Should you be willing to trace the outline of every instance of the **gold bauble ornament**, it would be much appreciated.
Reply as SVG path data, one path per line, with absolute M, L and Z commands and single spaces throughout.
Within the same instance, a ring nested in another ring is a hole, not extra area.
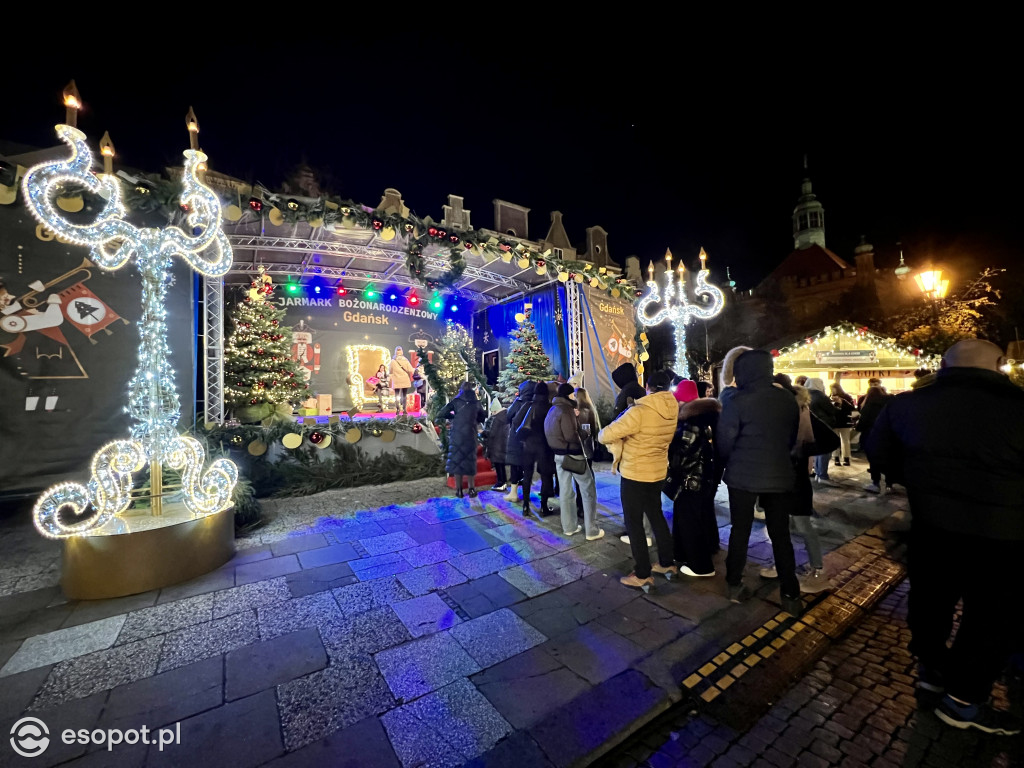
M 307 223 L 313 228 L 318 228 L 324 226 L 324 220 L 322 217 L 319 216 L 309 219 Z
M 362 435 L 361 431 L 357 428 L 353 427 L 346 431 L 345 436 L 346 441 L 351 444 L 355 444 L 361 439 Z
M 536 274 L 539 276 L 543 276 L 545 275 L 547 270 L 546 266 L 537 266 L 536 269 Z
M 281 226 L 284 222 L 284 218 L 283 214 L 280 210 L 276 208 L 272 208 L 268 216 L 269 221 L 275 226 Z
M 526 317 L 525 314 L 521 313 L 517 313 L 513 316 L 517 323 L 521 323 L 525 321 Z
M 584 282 L 584 276 L 580 273 L 576 273 L 574 277 L 575 282 L 581 284 Z
M 382 240 L 389 241 L 393 240 L 396 236 L 396 232 L 394 228 L 390 226 L 385 226 L 380 232 L 380 236 Z
M 303 441 L 303 436 L 299 433 L 292 432 L 282 437 L 282 443 L 286 448 L 295 449 L 301 445 Z
M 641 361 L 647 361 L 649 358 L 649 353 L 645 351 L 641 353 L 640 352 L 639 359 Z
M 619 297 L 621 293 L 620 289 L 616 288 L 612 288 L 611 295 L 614 299 Z
M 250 455 L 255 456 L 262 456 L 268 451 L 268 445 L 260 440 L 254 440 L 248 445 L 247 450 Z
M 568 272 L 559 272 L 557 276 L 558 281 L 564 283 L 568 281 L 569 276 Z
M 243 213 L 241 208 L 234 204 L 232 204 L 223 209 L 223 217 L 229 221 L 235 222 L 239 221 Z
M 380 438 L 382 442 L 390 443 L 394 441 L 396 436 L 396 432 L 390 429 L 386 429 L 381 433 Z
M 501 258 L 504 263 L 510 263 L 512 259 L 513 254 L 509 251 L 510 252 L 504 252 L 501 254 Z
M 599 284 L 599 281 L 597 277 L 592 277 L 594 278 L 591 278 L 589 283 L 591 287 L 597 288 Z
M 530 262 L 528 258 L 525 257 L 518 259 L 517 264 L 521 269 L 525 269 L 530 266 Z

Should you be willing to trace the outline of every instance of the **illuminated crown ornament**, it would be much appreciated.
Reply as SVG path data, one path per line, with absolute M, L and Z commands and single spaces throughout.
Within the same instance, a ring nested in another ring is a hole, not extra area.
M 200 150 L 186 150 L 181 205 L 187 212 L 187 232 L 178 227 L 140 228 L 126 222 L 118 180 L 110 175 L 97 176 L 91 170 L 93 160 L 83 133 L 70 125 L 57 125 L 56 134 L 72 150 L 70 159 L 37 165 L 24 174 L 23 190 L 28 208 L 39 221 L 65 241 L 88 247 L 92 261 L 107 271 L 117 270 L 134 260 L 142 278 L 142 314 L 138 324 L 140 332 L 139 363 L 129 385 L 128 411 L 133 421 L 129 439 L 116 440 L 100 448 L 92 461 L 91 478 L 87 484 L 64 482 L 46 490 L 33 509 L 35 525 L 46 538 L 62 538 L 96 531 L 132 505 L 132 475 L 149 463 L 152 515 L 162 514 L 162 465 L 180 473 L 184 506 L 195 515 L 205 516 L 230 507 L 238 470 L 229 459 L 216 459 L 204 473 L 205 451 L 197 439 L 177 433 L 180 404 L 169 359 L 165 303 L 173 256 L 179 256 L 203 276 L 220 277 L 230 269 L 233 251 L 221 227 L 221 210 L 218 198 L 196 175 L 207 158 Z M 104 201 L 102 210 L 92 223 L 81 225 L 67 221 L 53 204 L 61 185 L 81 186 Z M 67 524 L 60 515 L 69 507 L 77 522 Z
M 676 351 L 674 370 L 686 378 L 690 378 L 689 368 L 686 358 L 686 325 L 693 319 L 709 320 L 718 315 L 724 307 L 725 301 L 723 292 L 716 286 L 708 282 L 710 272 L 706 266 L 707 254 L 702 247 L 699 255 L 701 267 L 697 274 L 693 291 L 697 303 L 691 303 L 686 291 L 685 268 L 681 262 L 678 267 L 678 283 L 673 275 L 671 250 L 666 249 L 666 267 L 663 290 L 658 285 L 654 276 L 654 263 L 650 263 L 647 289 L 635 304 L 638 322 L 645 327 L 657 326 L 665 322 L 671 322 L 674 328 Z M 652 314 L 648 314 L 648 309 L 651 305 L 660 303 L 662 307 Z

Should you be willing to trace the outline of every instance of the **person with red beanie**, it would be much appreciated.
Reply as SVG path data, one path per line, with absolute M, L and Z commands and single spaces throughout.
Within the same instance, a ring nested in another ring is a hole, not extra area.
M 714 517 L 713 495 L 717 487 L 717 471 L 714 446 L 714 435 L 721 410 L 721 404 L 714 398 L 700 398 L 697 383 L 684 379 L 676 385 L 673 394 L 680 405 L 676 432 L 669 449 L 669 472 L 663 491 L 673 502 L 673 515 L 672 526 L 674 558 L 680 565 L 680 573 L 692 577 L 713 577 L 715 573 L 708 533 L 710 529 L 714 530 L 717 545 L 717 522 Z

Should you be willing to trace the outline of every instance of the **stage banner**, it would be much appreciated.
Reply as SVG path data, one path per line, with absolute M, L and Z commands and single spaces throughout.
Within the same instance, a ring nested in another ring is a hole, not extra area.
M 124 436 L 130 425 L 126 410 L 128 383 L 137 366 L 139 339 L 136 323 L 141 311 L 141 283 L 135 270 L 106 273 L 88 260 L 86 248 L 60 242 L 28 213 L 19 191 L 16 200 L 0 206 L 0 408 L 0 497 L 33 494 L 61 480 L 87 477 L 89 460 L 101 445 Z M 196 342 L 192 274 L 188 266 L 175 259 L 167 307 L 168 340 L 182 409 L 181 428 L 190 428 L 195 418 Z M 68 218 L 86 223 L 95 215 L 86 210 L 79 214 L 65 213 Z
M 618 390 L 611 381 L 611 372 L 622 363 L 631 362 L 635 349 L 634 335 L 635 331 L 633 307 L 630 302 L 611 298 L 603 291 L 588 287 L 581 287 L 582 321 L 584 329 L 583 355 L 585 384 L 595 401 L 604 400 L 613 403 Z
M 445 331 L 447 319 L 466 325 L 471 315 L 467 308 L 454 313 L 407 305 L 402 302 L 368 301 L 359 296 L 313 296 L 276 295 L 275 300 L 286 312 L 284 323 L 293 329 L 292 357 L 306 370 L 305 376 L 314 395 L 331 395 L 333 411 L 345 411 L 363 402 L 376 403 L 377 399 L 369 379 L 374 377 L 380 365 L 392 357 L 396 347 L 400 346 L 415 368 L 425 359 L 429 359 Z

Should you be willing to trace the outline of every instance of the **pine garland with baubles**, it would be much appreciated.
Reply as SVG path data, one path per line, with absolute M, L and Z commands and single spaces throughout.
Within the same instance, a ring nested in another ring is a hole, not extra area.
M 292 328 L 282 325 L 286 310 L 275 307 L 273 300 L 274 288 L 271 277 L 262 271 L 253 279 L 243 300 L 236 302 L 231 313 L 233 330 L 225 346 L 225 402 L 240 422 L 254 422 L 266 418 L 278 410 L 289 410 L 310 396 L 309 389 L 298 363 L 290 357 L 293 340 Z
M 529 308 L 525 314 L 519 313 L 515 318 L 520 324 L 511 334 L 510 350 L 506 367 L 499 374 L 498 386 L 507 400 L 511 400 L 516 394 L 521 383 L 528 380 L 539 381 L 550 381 L 555 377 L 550 360 L 543 350 L 536 328 L 530 319 Z

